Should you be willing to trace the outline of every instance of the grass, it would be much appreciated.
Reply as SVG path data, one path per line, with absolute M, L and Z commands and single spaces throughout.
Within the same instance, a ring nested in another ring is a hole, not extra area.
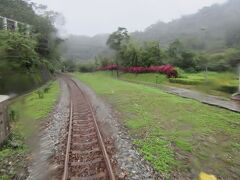
M 122 74 L 121 77 L 122 79 L 131 80 L 140 81 L 152 83 L 162 83 L 166 81 L 167 81 L 167 77 L 165 75 L 154 73 L 138 74 L 128 73 L 124 73 L 126 74 Z
M 206 73 L 204 72 L 201 72 L 197 73 L 182 73 L 180 78 L 173 78 L 168 80 L 165 76 L 165 75 L 153 73 L 140 74 L 138 75 L 128 73 L 124 74 L 121 75 L 121 79 L 139 81 L 151 83 L 165 84 L 178 87 L 190 89 L 200 91 L 209 94 L 227 97 L 229 97 L 234 93 L 237 91 L 238 83 L 238 78 L 237 74 L 235 74 L 228 72 L 216 73 L 218 72 L 208 72 L 207 78 L 207 82 L 206 79 Z
M 58 82 L 54 82 L 48 92 L 43 94 L 43 98 L 39 98 L 39 90 L 32 93 L 30 95 L 18 98 L 10 107 L 10 110 L 15 112 L 18 119 L 16 122 L 12 123 L 13 128 L 14 132 L 21 135 L 22 137 L 27 138 L 31 136 L 37 129 L 38 125 L 38 121 L 48 116 L 48 115 L 52 110 L 55 104 L 57 98 L 59 94 L 59 87 Z
M 202 104 L 196 101 L 179 97 L 165 93 L 158 89 L 117 80 L 113 78 L 108 74 L 99 72 L 97 73 L 89 73 L 85 74 L 75 73 L 74 75 L 93 89 L 96 93 L 104 98 L 116 108 L 122 115 L 123 124 L 129 129 L 131 134 L 135 139 L 135 143 L 147 161 L 152 163 L 156 170 L 168 177 L 172 177 L 176 173 L 189 176 L 194 179 L 202 171 L 214 174 L 224 179 L 240 177 L 240 171 L 238 167 L 240 162 L 239 150 L 240 134 L 239 130 L 240 126 L 240 114 L 232 112 L 222 109 Z
M 23 171 L 24 167 L 24 161 L 26 161 L 26 157 L 29 149 L 28 145 L 25 143 L 27 139 L 31 138 L 32 135 L 38 131 L 38 128 L 41 121 L 43 119 L 49 115 L 53 108 L 59 95 L 59 86 L 58 82 L 54 82 L 49 85 L 49 89 L 47 93 L 46 91 L 43 98 L 39 98 L 38 90 L 31 93 L 25 96 L 22 96 L 14 100 L 14 101 L 9 108 L 13 118 L 10 123 L 11 125 L 11 131 L 12 133 L 9 139 L 6 143 L 4 147 L 0 149 L 0 167 L 5 168 L 9 166 L 4 162 L 12 162 L 16 161 L 14 166 L 15 166 L 14 172 L 8 172 L 4 173 L 0 172 L 0 179 L 3 179 L 7 177 L 13 177 Z

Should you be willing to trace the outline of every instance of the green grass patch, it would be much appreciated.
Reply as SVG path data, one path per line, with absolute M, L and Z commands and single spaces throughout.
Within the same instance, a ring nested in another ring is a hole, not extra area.
M 202 83 L 202 81 L 200 80 L 195 80 L 183 78 L 171 78 L 170 77 L 169 82 L 173 83 L 177 83 L 187 85 L 198 85 Z
M 166 141 L 156 137 L 151 137 L 153 138 L 147 138 L 143 140 L 137 140 L 133 143 L 139 146 L 139 150 L 143 155 L 146 160 L 152 163 L 156 170 L 157 170 L 162 173 L 166 176 L 169 174 L 171 169 L 174 164 L 175 160 L 174 159 L 174 155 L 172 151 L 171 150 L 170 144 Z
M 219 108 L 206 105 L 196 101 L 165 93 L 158 89 L 146 86 L 120 81 L 114 78 L 109 74 L 99 72 L 95 73 L 86 73 L 88 74 L 75 73 L 74 76 L 78 78 L 83 82 L 90 86 L 97 94 L 104 98 L 116 108 L 122 115 L 123 124 L 128 128 L 131 134 L 136 140 L 135 142 L 145 158 L 152 163 L 156 169 L 171 176 L 176 171 L 186 174 L 190 174 L 195 171 L 194 177 L 197 177 L 198 173 L 202 171 L 210 172 L 224 179 L 228 178 L 240 173 L 238 166 L 240 159 L 238 148 L 238 144 L 240 141 L 240 122 L 239 124 L 240 114 Z
M 146 82 L 151 83 L 155 83 L 159 84 L 164 82 L 167 81 L 167 77 L 165 75 L 161 74 L 154 73 L 138 74 L 129 73 L 125 73 L 120 75 L 121 79 L 131 80 L 138 81 Z
M 10 107 L 10 111 L 14 112 L 17 119 L 16 122 L 12 122 L 13 130 L 13 131 L 25 138 L 27 138 L 31 136 L 33 132 L 35 132 L 39 124 L 36 122 L 41 119 L 45 118 L 52 110 L 55 104 L 57 98 L 59 94 L 59 86 L 58 82 L 53 82 L 50 86 L 48 91 L 44 93 L 42 89 L 37 90 L 30 94 L 29 95 L 17 98 Z M 39 91 L 41 91 L 43 95 L 39 96 L 39 95 Z
M 231 95 L 237 91 L 238 85 L 238 75 L 230 72 L 209 72 L 206 74 L 205 72 L 193 73 L 185 73 L 183 72 L 179 78 L 172 78 L 168 79 L 165 75 L 153 73 L 138 74 L 128 73 L 124 73 L 120 75 L 120 78 L 124 80 L 143 82 L 158 84 L 167 84 L 167 85 L 180 87 L 190 89 L 201 91 L 209 94 L 229 97 Z M 103 72 L 109 76 L 112 75 L 108 72 Z M 114 73 L 113 78 L 115 75 Z

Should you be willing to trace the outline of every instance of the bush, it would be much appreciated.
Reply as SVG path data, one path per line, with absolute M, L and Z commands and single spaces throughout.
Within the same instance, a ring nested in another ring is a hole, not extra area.
M 38 95 L 39 99 L 43 99 L 44 97 L 44 91 L 41 89 L 36 92 Z
M 98 68 L 98 70 L 114 70 L 119 69 L 124 72 L 131 73 L 137 73 L 135 74 L 142 73 L 161 73 L 167 75 L 168 78 L 176 78 L 178 75 L 178 73 L 174 66 L 168 65 L 157 66 L 143 67 L 131 67 L 121 68 L 116 65 L 109 65 L 109 66 Z
M 9 113 L 10 121 L 15 121 L 17 117 L 17 114 L 15 110 L 11 109 Z
M 168 80 L 172 83 L 175 83 L 187 85 L 198 85 L 202 83 L 202 81 L 200 80 L 191 79 L 179 78 L 171 78 Z
M 94 65 L 92 64 L 81 64 L 79 67 L 79 71 L 84 73 L 87 72 L 94 72 L 96 69 Z
M 175 66 L 175 70 L 177 71 L 178 78 L 184 78 L 185 77 L 184 74 L 185 74 L 184 70 L 180 69 L 182 68 L 176 67 Z
M 219 87 L 218 90 L 220 90 L 220 91 L 232 94 L 237 92 L 237 88 L 238 90 L 237 86 L 233 85 L 223 85 Z

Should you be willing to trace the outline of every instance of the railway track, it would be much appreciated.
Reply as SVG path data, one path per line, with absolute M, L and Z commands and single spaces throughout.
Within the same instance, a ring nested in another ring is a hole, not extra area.
M 69 78 L 64 78 L 69 88 L 70 96 L 70 112 L 68 134 L 64 167 L 64 171 L 62 179 L 65 180 L 71 179 L 72 180 L 101 180 L 105 179 L 110 180 L 115 180 L 115 178 L 109 158 L 105 147 L 103 139 L 99 130 L 91 104 L 87 98 L 78 86 L 73 80 Z

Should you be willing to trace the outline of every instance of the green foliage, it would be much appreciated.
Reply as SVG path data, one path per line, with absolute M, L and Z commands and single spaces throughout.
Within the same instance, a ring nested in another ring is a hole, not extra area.
M 33 92 L 27 95 L 18 97 L 19 98 L 14 99 L 10 105 L 10 109 L 11 109 L 10 113 L 14 111 L 17 116 L 15 120 L 10 122 L 11 124 L 11 132 L 10 136 L 8 140 L 0 150 L 0 167 L 5 170 L 5 167 L 10 168 L 7 166 L 11 165 L 11 170 L 4 172 L 0 171 L 0 179 L 3 177 L 9 177 L 9 179 L 19 179 L 22 173 L 25 172 L 28 165 L 27 159 L 29 158 L 30 151 L 29 143 L 26 142 L 33 136 L 33 134 L 37 132 L 40 126 L 40 121 L 47 116 L 52 110 L 58 97 L 59 93 L 59 86 L 57 82 L 53 82 L 55 83 L 49 84 L 50 88 L 48 93 L 46 94 L 44 99 L 39 99 L 37 93 Z
M 171 78 L 168 80 L 172 83 L 177 83 L 187 85 L 198 85 L 202 83 L 202 82 L 203 81 L 194 79 L 180 78 Z
M 132 73 L 125 73 L 121 75 L 121 79 L 133 81 L 143 82 L 152 83 L 156 84 L 155 83 L 159 84 L 163 83 L 169 79 L 164 75 L 162 74 L 148 73 L 144 74 L 140 74 L 136 75 Z
M 17 117 L 16 110 L 15 112 L 12 108 L 9 113 L 9 116 L 11 121 L 15 121 Z
M 38 89 L 36 93 L 38 94 L 38 98 L 41 99 L 45 98 L 44 97 L 44 92 L 41 88 L 39 91 Z
M 135 66 L 139 66 L 141 60 L 140 53 L 140 48 L 137 43 L 136 43 L 132 41 L 128 42 L 124 42 L 126 43 L 122 44 L 120 49 L 121 65 L 123 65 L 125 67 Z
M 134 141 L 134 144 L 136 144 L 146 160 L 150 162 L 154 167 L 156 170 L 160 172 L 165 174 L 169 174 L 170 173 L 175 162 L 174 155 L 168 142 L 165 140 L 155 137 L 151 138 L 147 138 L 142 140 L 138 140 Z
M 141 52 L 140 57 L 141 55 L 141 61 L 140 65 L 148 67 L 152 65 L 162 65 L 163 63 L 163 59 L 164 53 L 160 48 L 159 42 L 155 41 L 148 41 L 150 42 L 145 42 L 142 48 L 141 47 Z
M 129 37 L 127 29 L 122 27 L 119 27 L 117 31 L 116 31 L 111 34 L 110 35 L 107 41 L 107 45 L 112 49 L 118 51 L 120 50 L 122 44 L 128 41 L 129 39 Z
M 63 62 L 64 71 L 71 72 L 72 72 L 76 71 L 77 65 L 75 64 L 77 63 L 72 60 L 67 60 Z
M 24 70 L 28 70 L 28 71 L 32 68 L 37 65 L 38 61 L 38 56 L 35 50 L 36 46 L 37 43 L 35 39 L 31 38 L 16 32 L 4 31 L 0 31 L 0 50 L 1 48 L 0 56 L 1 60 L 6 62 L 2 62 L 0 65 L 0 68 L 9 68 L 15 70 L 23 69 Z M 2 64 L 3 67 L 1 67 Z
M 226 84 L 228 85 L 223 85 L 218 88 L 221 92 L 222 91 L 226 93 L 233 94 L 237 92 L 238 88 L 238 86 L 236 85 Z
M 0 180 L 9 180 L 9 177 L 5 175 L 3 176 L 2 177 L 1 175 Z
M 11 110 L 15 111 L 18 117 L 15 121 L 14 124 L 13 132 L 14 132 L 24 138 L 24 139 L 30 137 L 32 134 L 36 129 L 38 125 L 37 121 L 42 119 L 46 117 L 51 111 L 54 106 L 56 101 L 59 94 L 59 85 L 57 82 L 53 82 L 55 83 L 49 84 L 49 89 L 48 93 L 43 94 L 43 90 L 44 86 L 38 90 L 29 94 L 26 96 L 20 97 L 15 100 L 10 106 Z M 39 98 L 39 92 L 41 92 L 41 95 L 44 95 L 44 98 Z
M 89 64 L 91 63 L 87 64 L 80 64 L 79 67 L 79 71 L 84 73 L 89 72 L 94 72 L 96 70 L 96 66 L 93 64 Z
M 36 4 L 32 2 L 31 3 L 26 1 L 20 0 L 14 1 L 16 0 L 1 0 L 0 7 L 0 9 L 1 15 L 21 22 L 26 23 L 32 26 L 32 29 L 33 33 L 38 35 L 37 38 L 37 46 L 36 50 L 40 55 L 42 57 L 46 57 L 44 58 L 51 59 L 58 58 L 57 47 L 61 41 L 56 35 L 56 29 L 54 26 L 54 20 L 58 17 L 59 19 L 60 15 L 58 13 L 46 10 L 46 7 L 39 5 Z M 35 11 L 42 12 L 38 14 Z

